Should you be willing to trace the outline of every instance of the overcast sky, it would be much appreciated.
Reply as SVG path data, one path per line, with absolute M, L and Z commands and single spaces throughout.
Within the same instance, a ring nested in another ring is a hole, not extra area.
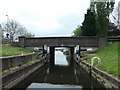
M 0 23 L 7 20 L 6 13 L 9 17 L 9 19 L 14 19 L 18 21 L 20 23 L 27 28 L 28 31 L 36 35 L 37 36 L 63 36 L 67 35 L 67 36 L 71 35 L 74 29 L 83 22 L 84 18 L 84 14 L 85 14 L 89 6 L 90 2 L 90 0 L 0 0 Z M 116 0 L 117 3 L 120 0 Z

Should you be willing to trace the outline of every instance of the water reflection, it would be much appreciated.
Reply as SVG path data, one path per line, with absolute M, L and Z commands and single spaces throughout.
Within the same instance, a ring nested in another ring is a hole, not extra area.
M 70 85 L 59 85 L 55 84 L 57 85 L 53 84 L 43 83 L 39 84 L 41 83 L 33 83 L 26 89 L 28 90 L 32 88 L 70 88 L 79 89 L 80 90 L 82 88 L 80 86 Z
M 64 53 L 60 51 L 55 51 L 55 65 L 68 65 L 67 61 L 66 60 L 66 56 L 62 54 Z
M 47 77 L 46 81 L 47 83 L 58 84 L 66 84 L 77 85 L 74 73 L 73 68 L 68 66 L 55 66 L 51 68 L 50 67 L 50 72 Z
M 82 89 L 82 86 L 77 83 L 73 68 L 68 66 L 60 66 L 56 65 L 56 66 L 48 68 L 46 71 L 46 75 L 45 73 L 42 77 L 42 79 L 44 75 L 44 80 L 40 81 L 42 80 L 39 79 L 41 76 L 36 79 L 38 80 L 36 80 L 32 83 L 31 84 L 27 89 L 28 90 L 30 89 L 28 88 L 65 88 L 65 90 L 69 88 L 75 88 L 72 90 L 75 90 L 80 89 L 78 90 Z

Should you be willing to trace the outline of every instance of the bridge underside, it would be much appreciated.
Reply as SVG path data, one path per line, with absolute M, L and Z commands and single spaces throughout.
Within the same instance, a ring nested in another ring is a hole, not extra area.
M 55 46 L 51 46 L 50 49 L 50 65 L 53 65 L 51 66 L 55 65 Z M 74 47 L 69 47 L 70 49 L 70 61 L 69 65 L 72 65 L 73 64 L 74 56 Z

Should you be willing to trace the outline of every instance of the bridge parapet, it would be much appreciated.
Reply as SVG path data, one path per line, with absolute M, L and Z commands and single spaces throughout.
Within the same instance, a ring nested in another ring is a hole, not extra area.
M 80 45 L 82 47 L 102 47 L 106 45 L 107 39 L 106 37 L 91 36 L 83 36 L 81 37 L 37 37 L 29 38 L 23 37 L 19 37 L 19 45 L 22 47 L 33 47 L 33 46 L 37 47 L 45 45 L 52 46 L 63 46 L 76 45 Z

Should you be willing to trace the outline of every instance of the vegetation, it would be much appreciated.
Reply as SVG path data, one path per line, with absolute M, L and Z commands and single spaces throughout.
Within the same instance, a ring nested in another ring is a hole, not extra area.
M 14 47 L 9 45 L 0 45 L 1 49 L 0 47 L 0 56 L 9 56 L 22 54 L 31 53 L 33 52 L 33 50 L 25 48 L 18 47 Z
M 9 38 L 11 40 L 13 41 L 14 40 L 18 39 L 18 36 L 26 36 L 26 37 L 33 37 L 34 35 L 27 31 L 27 29 L 18 22 L 16 20 L 13 19 L 8 19 L 7 22 L 4 22 L 4 23 L 3 22 L 1 26 L 2 29 L 1 29 L 3 33 L 4 34 L 6 33 L 6 36 L 5 37 Z M 4 35 L 1 35 L 4 36 Z M 4 31 L 4 32 L 3 31 Z M 4 37 L 3 37 L 4 38 Z M 3 39 L 4 40 L 4 39 Z
M 97 65 L 97 60 L 95 60 L 95 63 L 96 67 L 100 68 L 100 69 L 105 71 L 116 76 L 120 78 L 120 73 L 118 73 L 118 65 L 119 67 L 118 63 L 119 65 L 118 58 L 118 51 L 120 51 L 120 48 L 118 48 L 118 43 L 109 43 L 106 47 L 102 48 L 97 51 L 95 56 L 100 57 L 102 61 L 103 62 L 99 65 Z M 89 58 L 87 62 L 91 63 L 89 62 L 91 62 L 91 58 L 94 56 L 86 56 Z
M 110 0 L 105 2 L 98 2 L 93 4 L 95 5 L 94 10 L 96 15 L 97 25 L 98 33 L 101 35 L 106 35 L 104 36 L 108 35 L 108 30 L 109 20 L 109 16 L 112 12 L 114 7 L 114 2 Z
M 74 33 L 73 37 L 80 37 L 82 35 L 81 30 L 81 26 L 79 24 L 77 27 L 73 32 Z
M 117 26 L 119 24 L 120 20 L 120 11 L 119 13 L 120 7 L 120 1 L 119 1 L 117 6 L 115 8 L 112 14 L 111 13 L 113 20 L 113 21 Z
M 87 14 L 85 14 L 85 18 L 82 24 L 81 30 L 82 28 L 82 34 L 81 32 L 82 36 L 96 36 L 97 35 L 96 24 L 95 15 L 89 8 L 87 11 Z
M 90 6 L 88 10 L 87 9 L 87 14 L 85 14 L 85 17 L 81 27 L 81 33 L 77 27 L 73 32 L 75 37 L 76 36 L 80 35 L 85 36 L 94 36 L 99 35 L 106 36 L 108 35 L 109 27 L 109 16 L 112 12 L 114 7 L 114 2 L 112 0 L 108 0 L 103 2 L 96 2 L 96 0 L 92 0 L 94 1 L 90 3 Z

